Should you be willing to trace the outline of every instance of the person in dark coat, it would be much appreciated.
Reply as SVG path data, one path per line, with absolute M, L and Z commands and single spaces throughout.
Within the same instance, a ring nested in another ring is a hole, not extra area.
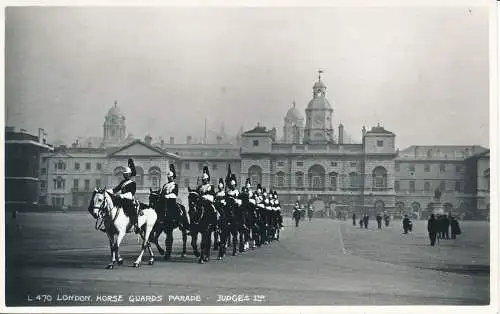
M 356 215 L 354 212 L 352 215 L 353 226 L 356 226 Z
M 408 215 L 405 215 L 403 220 L 402 222 L 404 234 L 407 234 L 410 228 L 410 224 L 411 222 L 409 218 L 408 219 Z
M 456 239 L 456 235 L 460 235 L 461 234 L 461 230 L 460 229 L 459 224 L 455 217 L 451 217 L 450 225 L 451 227 L 451 239 Z
M 378 213 L 376 217 L 377 225 L 378 225 L 378 229 L 381 229 L 382 223 L 382 217 L 380 213 Z
M 368 226 L 369 220 L 369 218 L 368 214 L 365 214 L 364 216 L 363 223 L 364 221 L 365 230 Z
M 438 222 L 435 218 L 434 214 L 431 214 L 431 217 L 429 218 L 427 227 L 429 235 L 430 241 L 430 245 L 433 246 L 435 245 L 436 237 L 438 231 Z
M 447 239 L 451 238 L 449 236 L 449 232 L 450 226 L 451 214 L 449 217 L 445 215 L 443 215 L 443 238 Z

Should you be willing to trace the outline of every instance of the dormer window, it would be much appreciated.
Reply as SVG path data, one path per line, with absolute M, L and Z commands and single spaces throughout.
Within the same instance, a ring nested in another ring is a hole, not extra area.
M 377 140 L 377 146 L 379 147 L 383 147 L 383 140 Z
M 253 146 L 255 147 L 259 146 L 259 140 L 253 140 Z

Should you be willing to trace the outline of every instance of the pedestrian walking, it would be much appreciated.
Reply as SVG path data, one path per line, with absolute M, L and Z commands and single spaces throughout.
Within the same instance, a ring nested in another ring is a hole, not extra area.
M 458 222 L 456 218 L 455 217 L 451 217 L 450 225 L 451 227 L 451 239 L 456 239 L 456 235 L 460 235 L 461 233 L 460 227 Z
M 364 224 L 366 230 L 368 228 L 369 218 L 368 214 L 366 214 L 365 213 L 364 218 L 363 220 Z
M 382 223 L 382 217 L 380 213 L 378 213 L 376 217 L 377 225 L 378 225 L 378 229 L 381 229 Z
M 353 226 L 356 226 L 356 215 L 354 212 L 352 215 Z
M 431 214 L 431 216 L 428 221 L 427 227 L 429 235 L 430 241 L 430 245 L 433 246 L 435 245 L 436 240 L 436 236 L 439 230 L 438 227 L 438 222 L 435 218 L 435 214 Z
M 408 219 L 408 215 L 404 215 L 404 218 L 402 222 L 403 228 L 403 233 L 406 234 L 407 234 L 409 230 L 410 232 L 410 224 L 411 222 L 409 218 Z

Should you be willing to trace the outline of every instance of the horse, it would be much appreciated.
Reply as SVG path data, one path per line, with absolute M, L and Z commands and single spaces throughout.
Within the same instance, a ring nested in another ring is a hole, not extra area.
M 88 210 L 96 220 L 96 230 L 99 218 L 101 218 L 105 228 L 105 231 L 108 237 L 111 251 L 111 262 L 105 267 L 112 270 L 115 264 L 122 265 L 123 261 L 118 250 L 123 239 L 126 234 L 132 232 L 131 227 L 132 225 L 130 219 L 125 213 L 121 206 L 115 206 L 113 200 L 114 194 L 109 190 L 95 188 L 89 206 Z M 147 207 L 142 209 L 138 217 L 138 225 L 141 230 L 140 235 L 142 239 L 141 252 L 132 266 L 139 268 L 146 247 L 150 255 L 149 265 L 154 265 L 154 255 L 151 249 L 149 239 L 153 228 L 157 219 L 157 213 L 151 208 Z
M 185 227 L 181 223 L 181 218 L 165 209 L 165 202 L 164 193 L 161 189 L 157 190 L 152 190 L 150 187 L 150 194 L 149 198 L 150 206 L 155 209 L 158 219 L 153 229 L 151 242 L 156 245 L 160 255 L 163 255 L 165 260 L 170 259 L 173 241 L 173 232 L 177 227 L 182 233 L 183 249 L 181 254 L 181 258 L 184 258 L 186 254 L 187 232 Z M 158 240 L 162 233 L 166 234 L 165 244 L 166 246 L 166 251 L 159 245 Z M 181 203 L 176 205 L 184 207 Z M 187 217 L 183 218 L 187 221 Z
M 201 197 L 198 191 L 191 189 L 188 185 L 188 198 L 190 222 L 190 230 L 192 239 L 191 243 L 195 257 L 199 257 L 199 263 L 202 264 L 208 261 L 211 253 L 211 230 L 216 224 L 216 214 L 211 204 L 206 200 Z M 197 245 L 198 233 L 201 233 L 201 252 L 198 250 Z
M 219 220 L 219 226 L 221 234 L 221 241 L 220 241 L 218 258 L 216 259 L 221 260 L 225 256 L 226 250 L 226 244 L 232 240 L 232 256 L 236 256 L 238 241 L 238 232 L 240 229 L 240 225 L 239 220 L 237 215 L 238 205 L 237 201 L 232 197 L 227 197 L 227 202 L 225 205 L 217 203 L 216 209 L 221 212 L 221 217 Z

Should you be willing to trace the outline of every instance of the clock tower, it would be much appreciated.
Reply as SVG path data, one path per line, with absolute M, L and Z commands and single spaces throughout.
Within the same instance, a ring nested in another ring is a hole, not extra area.
M 334 133 L 333 135 L 332 118 L 333 111 L 326 97 L 326 86 L 321 79 L 322 70 L 318 70 L 318 80 L 313 87 L 313 97 L 306 109 L 306 123 L 304 133 L 304 144 L 322 144 L 333 143 Z

